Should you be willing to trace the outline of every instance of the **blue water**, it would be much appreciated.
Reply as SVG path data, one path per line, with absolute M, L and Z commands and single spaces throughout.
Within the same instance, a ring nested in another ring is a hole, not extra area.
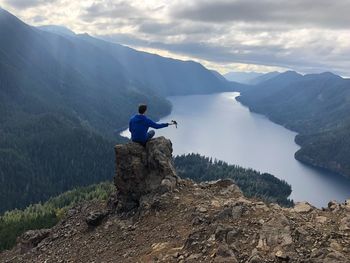
M 168 98 L 173 104 L 172 113 L 160 121 L 167 122 L 173 119 L 177 120 L 179 124 L 177 129 L 173 126 L 156 131 L 156 136 L 164 136 L 172 140 L 175 155 L 193 152 L 219 159 L 229 163 L 251 168 L 264 172 L 270 173 L 292 185 L 292 193 L 291 198 L 295 201 L 307 201 L 318 207 L 326 206 L 329 200 L 343 201 L 350 198 L 350 180 L 334 174 L 316 169 L 303 164 L 294 159 L 294 154 L 300 147 L 293 141 L 296 133 L 272 122 L 264 116 L 250 112 L 249 109 L 235 100 L 238 93 L 231 92 L 208 95 L 178 96 Z M 123 135 L 129 135 L 126 130 Z

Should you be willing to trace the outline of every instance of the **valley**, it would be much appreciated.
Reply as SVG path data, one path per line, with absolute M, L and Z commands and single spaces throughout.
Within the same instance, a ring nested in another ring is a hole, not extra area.
M 329 200 L 335 200 L 342 201 L 348 198 L 350 191 L 350 181 L 342 176 L 306 165 L 296 160 L 293 155 L 301 149 L 294 141 L 296 133 L 272 122 L 264 116 L 252 112 L 237 101 L 239 93 L 223 93 L 207 95 L 177 96 L 169 98 L 173 105 L 172 114 L 160 120 L 164 122 L 174 119 L 179 122 L 178 129 L 173 127 L 156 131 L 157 136 L 161 135 L 171 139 L 174 145 L 174 155 L 196 153 L 225 161 L 231 164 L 242 166 L 246 168 L 252 168 L 261 172 L 268 172 L 290 184 L 292 188 L 291 198 L 295 201 L 307 201 L 318 207 L 326 207 Z M 123 135 L 128 135 L 128 131 L 124 131 Z

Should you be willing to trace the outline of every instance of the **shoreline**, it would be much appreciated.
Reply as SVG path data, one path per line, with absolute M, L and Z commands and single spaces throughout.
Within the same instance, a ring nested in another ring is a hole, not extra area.
M 298 145 L 299 149 L 294 153 L 294 159 L 299 162 L 312 168 L 321 171 L 334 174 L 335 175 L 340 176 L 346 179 L 350 180 L 350 176 L 348 176 L 344 174 L 328 168 L 319 165 L 315 165 L 310 162 L 304 161 L 300 159 L 296 158 L 297 151 L 298 152 L 304 147 L 296 141 L 297 136 L 302 134 L 297 131 L 285 125 L 276 122 L 267 115 L 263 114 L 264 113 L 257 112 L 251 109 L 250 107 L 239 100 L 236 99 L 242 95 L 240 95 L 235 98 L 235 100 L 243 106 L 249 109 L 249 111 L 255 114 L 261 115 L 265 117 L 270 121 L 288 130 L 296 133 L 294 140 L 295 144 Z

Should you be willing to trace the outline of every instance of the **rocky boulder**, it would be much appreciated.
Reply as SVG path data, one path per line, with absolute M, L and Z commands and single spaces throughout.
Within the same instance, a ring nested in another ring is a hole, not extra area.
M 133 203 L 137 205 L 141 197 L 147 194 L 154 192 L 162 193 L 164 192 L 173 190 L 176 186 L 179 179 L 174 168 L 172 158 L 172 145 L 171 141 L 163 137 L 159 137 L 151 140 L 144 147 L 140 144 L 132 142 L 115 146 L 116 166 L 116 173 L 114 179 L 114 183 L 118 192 L 118 201 L 124 200 L 124 203 Z
M 41 241 L 49 236 L 51 230 L 49 229 L 42 229 L 40 230 L 31 230 L 27 231 L 18 238 L 17 242 L 19 245 L 21 253 L 25 253 L 38 245 Z

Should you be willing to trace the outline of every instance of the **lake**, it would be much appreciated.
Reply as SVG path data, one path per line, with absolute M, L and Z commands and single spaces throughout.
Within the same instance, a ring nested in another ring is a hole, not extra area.
M 263 115 L 253 113 L 246 107 L 235 100 L 239 93 L 234 92 L 206 95 L 176 96 L 169 98 L 173 105 L 172 113 L 159 122 L 169 122 L 173 119 L 178 121 L 179 125 L 177 129 L 173 126 L 156 131 L 156 136 L 165 136 L 173 142 L 174 155 L 190 153 L 198 153 L 244 167 L 270 173 L 292 185 L 292 191 L 291 198 L 295 201 L 307 201 L 318 207 L 327 206 L 328 201 L 337 200 L 342 202 L 350 197 L 350 180 L 337 175 L 307 166 L 294 159 L 294 154 L 300 147 L 293 141 L 296 133 L 272 122 Z M 129 132 L 124 130 L 123 135 L 127 136 Z

